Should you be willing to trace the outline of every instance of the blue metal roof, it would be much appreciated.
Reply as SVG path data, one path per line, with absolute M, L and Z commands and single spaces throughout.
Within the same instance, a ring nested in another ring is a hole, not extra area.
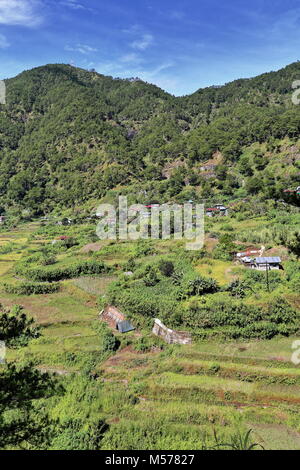
M 117 327 L 120 333 L 124 333 L 135 330 L 135 329 L 131 324 L 129 321 L 125 320 L 124 321 L 118 322 Z
M 280 264 L 281 262 L 281 258 L 279 257 L 258 257 L 254 259 L 257 264 Z

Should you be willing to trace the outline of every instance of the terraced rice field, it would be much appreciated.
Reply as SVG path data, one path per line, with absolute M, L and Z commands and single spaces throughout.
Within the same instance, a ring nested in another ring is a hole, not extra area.
M 289 362 L 271 360 L 267 355 L 235 358 L 203 352 L 196 346 L 172 347 L 168 353 L 139 354 L 129 349 L 120 352 L 104 365 L 104 390 L 110 393 L 117 387 L 124 390 L 124 394 L 130 390 L 135 391 L 139 397 L 139 401 L 134 408 L 118 410 L 118 416 L 111 415 L 110 420 L 113 431 L 119 436 L 122 428 L 132 427 L 132 432 L 137 438 L 142 429 L 149 428 L 169 429 L 165 439 L 170 449 L 176 449 L 180 445 L 180 449 L 201 448 L 201 441 L 213 445 L 213 436 L 214 432 L 225 441 L 231 435 L 233 427 L 244 430 L 253 429 L 253 438 L 267 449 L 300 449 L 300 420 L 298 414 L 300 402 L 300 369 Z M 151 443 L 154 449 L 156 444 L 154 434 Z M 262 352 L 265 345 L 262 341 Z

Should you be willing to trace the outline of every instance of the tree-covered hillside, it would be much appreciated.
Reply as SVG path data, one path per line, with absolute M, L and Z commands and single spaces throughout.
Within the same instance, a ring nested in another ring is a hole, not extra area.
M 48 212 L 57 206 L 64 207 L 84 206 L 89 200 L 101 199 L 111 190 L 130 192 L 138 200 L 181 201 L 192 198 L 198 200 L 214 198 L 221 192 L 223 198 L 235 199 L 255 195 L 262 198 L 283 199 L 284 189 L 299 186 L 300 158 L 300 108 L 292 103 L 292 82 L 300 77 L 300 61 L 281 70 L 246 80 L 238 80 L 222 87 L 210 87 L 183 98 L 175 98 L 157 87 L 135 79 L 130 80 L 115 79 L 67 65 L 49 65 L 24 72 L 15 78 L 7 81 L 7 104 L 0 107 L 0 212 L 12 207 L 30 210 L 34 214 Z

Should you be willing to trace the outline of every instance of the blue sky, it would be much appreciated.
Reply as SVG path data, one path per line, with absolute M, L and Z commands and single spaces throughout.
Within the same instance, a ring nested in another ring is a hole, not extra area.
M 83 68 L 94 68 L 100 73 L 117 77 L 129 77 L 136 76 L 153 83 L 176 95 L 192 93 L 201 87 L 225 83 L 237 78 L 254 76 L 267 71 L 276 70 L 300 58 L 300 0 L 103 0 L 0 0 L 0 79 L 10 77 L 24 70 L 48 63 L 70 63 Z

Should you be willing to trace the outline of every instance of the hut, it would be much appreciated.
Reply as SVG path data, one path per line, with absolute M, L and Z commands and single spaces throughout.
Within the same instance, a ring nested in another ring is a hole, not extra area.
M 229 209 L 222 204 L 217 204 L 210 208 L 207 208 L 206 211 L 206 216 L 210 217 L 219 216 L 228 216 L 229 212 Z
M 135 329 L 131 324 L 126 318 L 124 314 L 114 306 L 107 306 L 100 314 L 100 318 L 105 322 L 112 328 L 116 329 L 117 330 L 121 333 L 125 333 L 131 331 Z
M 161 337 L 169 344 L 191 344 L 192 342 L 192 337 L 190 333 L 186 332 L 179 331 L 175 331 L 166 327 L 159 319 L 155 319 L 153 328 L 152 333 L 156 335 L 157 336 Z
M 282 269 L 282 265 L 281 264 L 282 262 L 280 257 L 258 257 L 253 260 L 252 265 L 251 264 L 252 269 L 263 270 L 263 271 L 268 270 L 277 270 Z

